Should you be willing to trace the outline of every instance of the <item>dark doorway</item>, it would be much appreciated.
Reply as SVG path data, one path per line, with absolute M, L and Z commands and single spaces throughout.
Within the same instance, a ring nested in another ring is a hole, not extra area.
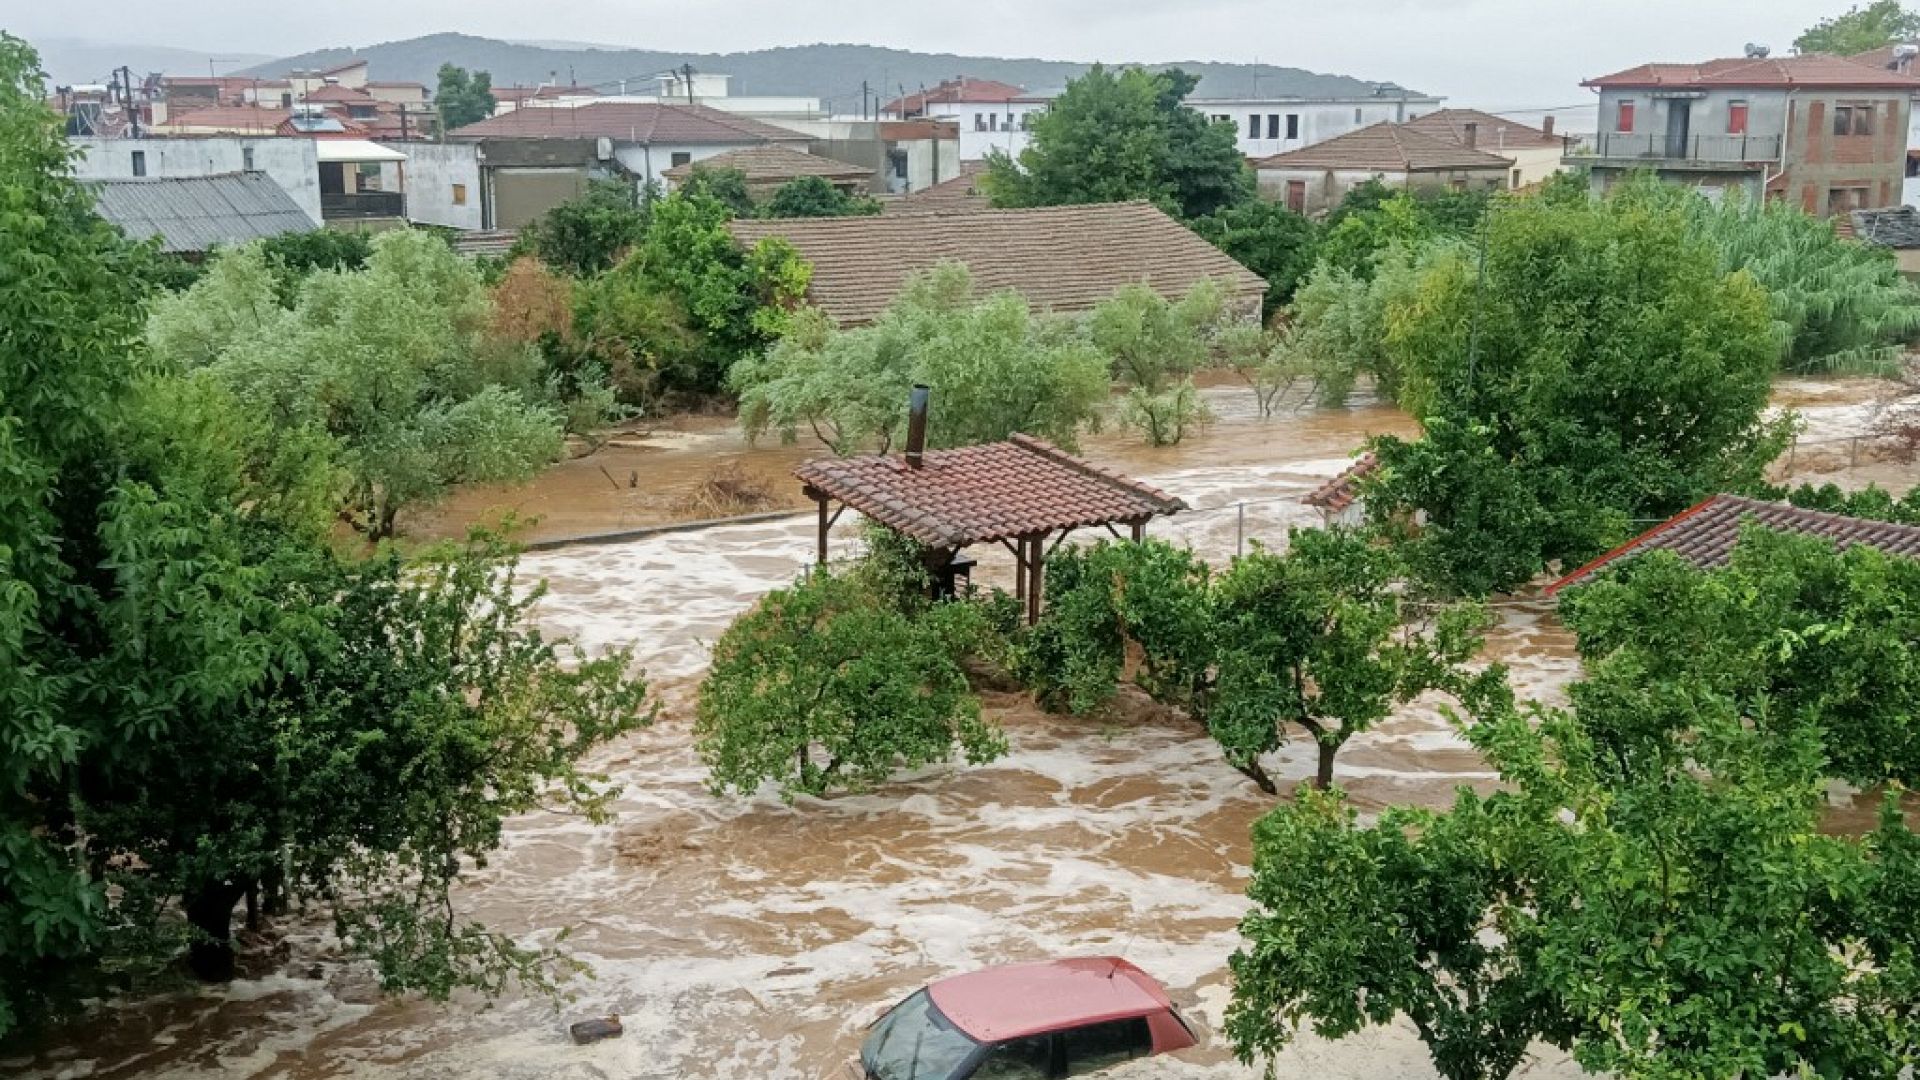
M 341 195 L 347 193 L 343 162 L 321 162 L 318 167 L 319 173 L 320 191 L 321 195 Z
M 1678 100 L 1670 100 L 1667 104 L 1666 151 L 1665 156 L 1669 158 L 1682 159 L 1689 157 L 1690 127 L 1690 102 Z

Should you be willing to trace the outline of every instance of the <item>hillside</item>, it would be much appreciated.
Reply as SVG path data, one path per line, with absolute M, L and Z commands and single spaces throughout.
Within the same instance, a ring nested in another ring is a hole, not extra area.
M 215 72 L 224 75 L 233 72 L 239 65 L 259 63 L 269 58 L 256 54 L 215 53 L 163 46 L 110 44 L 79 39 L 55 37 L 34 37 L 29 40 L 39 53 L 50 84 L 105 83 L 113 70 L 123 65 L 129 67 L 137 77 L 153 72 L 188 75 L 207 75 L 211 61 Z
M 733 94 L 810 96 L 824 98 L 835 111 L 857 111 L 862 80 L 889 98 L 960 74 L 993 79 L 1037 90 L 1056 89 L 1088 68 L 1084 63 L 1025 58 L 1015 59 L 919 53 L 864 45 L 820 44 L 723 54 L 703 54 L 603 47 L 551 47 L 447 33 L 365 47 L 318 50 L 261 64 L 248 72 L 266 75 L 334 66 L 358 56 L 367 59 L 374 79 L 433 81 L 442 62 L 490 72 L 495 85 L 525 85 L 554 80 L 615 90 L 624 78 L 633 89 L 654 74 L 689 63 L 698 70 L 732 75 Z M 1219 97 L 1284 94 L 1307 96 L 1360 96 L 1372 93 L 1376 82 L 1285 67 L 1207 62 L 1167 62 L 1200 76 L 1199 95 Z

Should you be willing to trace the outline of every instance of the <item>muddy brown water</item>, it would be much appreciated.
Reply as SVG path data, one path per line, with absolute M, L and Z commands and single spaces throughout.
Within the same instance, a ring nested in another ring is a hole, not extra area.
M 1123 953 L 1163 979 L 1203 1025 L 1217 1026 L 1228 995 L 1224 961 L 1237 945 L 1252 821 L 1274 804 L 1222 763 L 1213 743 L 1188 723 L 1128 694 L 1104 717 L 1045 716 L 1016 694 L 986 693 L 985 711 L 1008 730 L 1012 753 L 987 767 L 942 766 L 904 775 L 869 795 L 795 802 L 711 796 L 688 740 L 689 702 L 712 640 L 764 590 L 786 583 L 813 557 L 812 519 L 799 517 L 536 553 L 522 569 L 549 582 L 542 622 L 594 650 L 634 644 L 665 706 L 658 726 L 604 749 L 592 763 L 618 793 L 611 825 L 537 813 L 511 821 L 505 849 L 461 891 L 460 905 L 472 918 L 529 943 L 551 942 L 568 926 L 567 949 L 592 972 L 562 1007 L 516 995 L 490 1005 L 464 995 L 445 1005 L 381 997 L 367 966 L 342 961 L 317 920 L 289 919 L 276 951 L 263 943 L 239 982 L 108 1006 L 0 1062 L 0 1071 L 36 1078 L 446 1077 L 809 1078 L 830 1075 L 880 1009 L 933 977 L 988 964 L 1075 954 Z M 1209 387 L 1216 422 L 1178 448 L 1147 449 L 1120 432 L 1092 437 L 1087 454 L 1182 496 L 1195 510 L 1151 529 L 1219 561 L 1249 540 L 1283 543 L 1287 527 L 1318 522 L 1298 497 L 1340 470 L 1368 435 L 1414 430 L 1404 414 L 1375 404 L 1257 418 L 1245 388 Z M 673 518 L 672 503 L 729 459 L 790 489 L 787 471 L 815 449 L 746 445 L 729 425 L 691 421 L 560 466 L 526 489 L 470 491 L 413 525 L 416 535 L 448 534 L 503 509 L 543 515 L 534 537 L 608 531 Z M 1431 701 L 1418 702 L 1348 745 L 1338 775 L 1363 811 L 1394 804 L 1446 805 L 1458 784 L 1489 785 L 1493 777 Z M 1505 601 L 1488 653 L 1510 666 L 1522 695 L 1554 702 L 1574 673 L 1570 640 L 1542 599 Z M 1355 1078 L 1434 1075 L 1412 1034 L 1393 1026 L 1335 1044 L 1306 1037 L 1283 1060 L 1283 1073 Z M 1851 433 L 1864 422 L 1868 383 L 1787 383 L 1780 394 L 1824 432 Z M 1151 1076 L 1250 1077 L 1211 1039 Z M 578 1048 L 564 1034 L 567 1022 L 611 1012 L 624 1018 L 624 1038 Z M 1269 765 L 1288 782 L 1310 775 L 1312 748 L 1291 745 Z M 1837 791 L 1838 814 L 1868 821 L 1873 798 Z M 1565 1060 L 1547 1051 L 1526 1075 L 1578 1076 Z M 1007 555 L 981 552 L 984 580 L 1010 581 Z M 833 537 L 836 558 L 857 550 L 849 521 Z

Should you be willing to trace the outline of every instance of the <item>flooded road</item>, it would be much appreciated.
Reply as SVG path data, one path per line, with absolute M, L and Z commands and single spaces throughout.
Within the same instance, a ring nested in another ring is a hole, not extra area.
M 573 927 L 565 947 L 592 972 L 563 1007 L 515 996 L 489 1006 L 464 997 L 444 1006 L 381 998 L 366 966 L 341 962 L 320 925 L 295 920 L 282 952 L 255 957 L 240 983 L 109 1008 L 58 1034 L 48 1050 L 0 1061 L 0 1071 L 38 1078 L 683 1078 L 803 1080 L 829 1075 L 880 1009 L 933 977 L 987 964 L 1075 954 L 1122 953 L 1162 979 L 1205 1026 L 1218 1026 L 1228 995 L 1224 963 L 1237 944 L 1252 821 L 1274 804 L 1222 762 L 1215 744 L 1187 722 L 1129 694 L 1104 716 L 1078 719 L 1042 715 L 1016 694 L 985 694 L 985 711 L 1008 730 L 1012 752 L 988 767 L 930 767 L 864 796 L 782 803 L 710 796 L 687 738 L 691 697 L 713 639 L 762 592 L 790 581 L 813 557 L 811 516 L 540 552 L 524 559 L 523 574 L 549 581 L 542 622 L 594 650 L 634 643 L 664 705 L 658 726 L 603 750 L 592 764 L 619 791 L 612 825 L 537 814 L 510 822 L 508 845 L 459 897 L 471 917 L 534 944 Z M 1153 450 L 1115 433 L 1088 440 L 1087 455 L 1167 489 L 1197 509 L 1150 529 L 1222 563 L 1250 539 L 1282 543 L 1287 526 L 1318 523 L 1298 497 L 1341 469 L 1369 434 L 1413 431 L 1405 415 L 1376 405 L 1257 419 L 1244 388 L 1207 391 L 1219 420 L 1184 446 Z M 471 493 L 421 530 L 448 529 L 503 502 L 554 513 L 571 533 L 632 526 L 656 518 L 661 490 L 691 485 L 725 457 L 780 481 L 802 448 L 746 449 L 731 431 L 701 422 L 620 453 L 657 464 L 632 487 L 585 495 L 593 457 L 570 463 L 529 491 Z M 1338 775 L 1363 810 L 1401 803 L 1446 804 L 1458 783 L 1488 784 L 1491 775 L 1430 702 L 1419 702 L 1347 746 Z M 1521 694 L 1554 701 L 1573 674 L 1570 640 L 1541 600 L 1505 601 L 1489 652 L 1512 667 Z M 1391 1027 L 1332 1045 L 1308 1037 L 1290 1052 L 1282 1072 L 1335 1079 L 1434 1076 L 1411 1033 Z M 1176 1061 L 1136 1066 L 1121 1078 L 1251 1078 L 1212 1040 Z M 1846 432 L 1862 391 L 1792 389 L 1831 431 Z M 567 1042 L 567 1022 L 611 1012 L 624 1018 L 626 1037 L 585 1048 Z M 1312 773 L 1311 746 L 1292 745 L 1269 764 L 1286 787 Z M 1570 1078 L 1579 1072 L 1550 1052 L 1521 1075 Z M 980 552 L 983 581 L 1010 582 L 1007 554 Z M 833 538 L 836 558 L 856 551 L 850 516 Z

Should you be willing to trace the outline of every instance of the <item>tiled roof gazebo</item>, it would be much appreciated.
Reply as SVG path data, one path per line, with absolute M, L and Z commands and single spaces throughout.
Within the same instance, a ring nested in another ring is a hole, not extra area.
M 819 508 L 819 561 L 826 562 L 828 530 L 844 508 L 849 506 L 877 522 L 928 546 L 945 565 L 963 548 L 978 543 L 999 542 L 1016 557 L 1016 593 L 1025 603 L 1029 622 L 1039 614 L 1044 559 L 1071 531 L 1103 525 L 1119 537 L 1118 525 L 1128 525 L 1132 539 L 1139 540 L 1149 519 L 1187 508 L 1182 500 L 1067 453 L 1043 440 L 1017 434 L 1006 441 L 945 450 L 917 451 L 911 434 L 906 454 L 814 459 L 794 470 Z

